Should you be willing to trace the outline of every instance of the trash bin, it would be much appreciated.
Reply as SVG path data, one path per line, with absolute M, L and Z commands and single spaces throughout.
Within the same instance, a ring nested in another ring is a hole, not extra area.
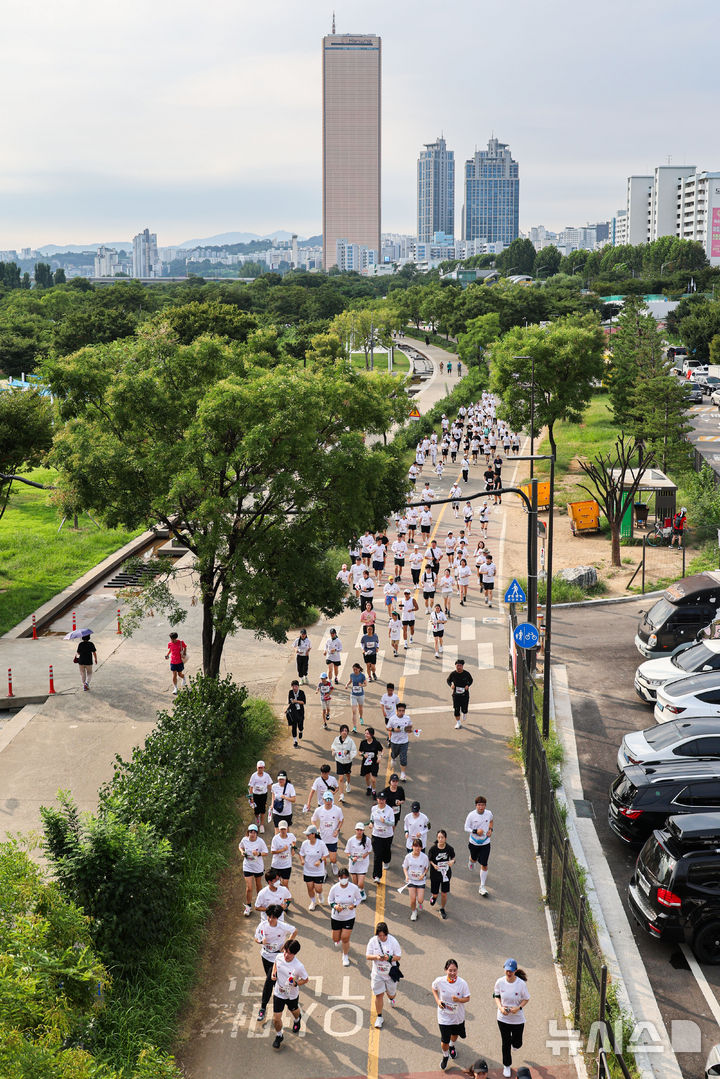
M 634 504 L 636 527 L 641 528 L 645 528 L 647 524 L 649 509 L 648 505 L 644 503 L 638 502 Z

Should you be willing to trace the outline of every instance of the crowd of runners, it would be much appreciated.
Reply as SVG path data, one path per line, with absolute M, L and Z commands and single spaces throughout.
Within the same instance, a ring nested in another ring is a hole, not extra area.
M 497 418 L 493 396 L 484 393 L 479 403 L 461 407 L 455 420 L 442 415 L 441 430 L 419 441 L 410 473 L 412 503 L 395 514 L 393 538 L 384 530 L 353 537 L 338 577 L 359 612 L 361 659 L 354 660 L 341 685 L 340 670 L 346 653 L 339 632 L 332 627 L 322 649 L 322 670 L 313 687 L 332 765 L 324 761 L 306 792 L 297 790 L 285 769 L 272 776 L 261 759 L 249 780 L 248 795 L 253 817 L 240 843 L 245 887 L 245 915 L 259 917 L 255 933 L 265 976 L 257 1020 L 264 1023 L 271 1003 L 277 1050 L 283 1043 L 283 1011 L 290 1009 L 293 1033 L 300 1031 L 299 991 L 308 979 L 291 909 L 302 903 L 292 875 L 302 876 L 310 912 L 329 909 L 328 934 L 343 966 L 349 966 L 356 913 L 369 896 L 366 885 L 383 886 L 394 874 L 398 893 L 407 894 L 410 921 L 416 921 L 428 906 L 444 921 L 459 852 L 450 840 L 461 829 L 467 840 L 467 872 L 476 876 L 479 894 L 486 898 L 494 820 L 485 795 L 479 792 L 463 818 L 434 829 L 418 798 L 407 794 L 411 739 L 421 734 L 392 680 L 371 703 L 366 696 L 377 677 L 381 633 L 388 638 L 387 660 L 400 659 L 413 645 L 419 621 L 430 621 L 434 657 L 440 659 L 454 600 L 464 607 L 476 578 L 484 604 L 492 606 L 497 567 L 487 539 L 492 505 L 501 505 L 502 469 L 507 456 L 519 453 L 520 438 Z M 522 1046 L 525 1006 L 529 999 L 526 976 L 512 957 L 507 959 L 493 989 L 502 1049 L 503 1076 L 511 1076 L 512 1050 Z M 436 1003 L 443 1071 L 456 1055 L 456 1039 L 465 1037 L 465 1008 L 471 992 L 452 957 L 430 987 Z M 369 965 L 377 1028 L 384 1027 L 384 1001 L 394 1004 L 401 977 L 402 946 L 382 920 L 359 953 Z M 433 482 L 440 482 L 447 460 L 467 484 L 471 470 L 484 469 L 485 499 L 478 508 L 464 497 L 460 477 L 450 486 L 451 517 L 460 523 L 437 540 Z M 304 628 L 294 642 L 297 672 L 288 692 L 286 716 L 295 748 L 302 742 L 309 703 L 303 686 L 310 686 L 311 639 Z M 461 730 L 467 718 L 473 677 L 460 656 L 446 678 L 455 730 Z M 366 808 L 345 815 L 357 764 Z M 352 718 L 331 732 L 339 694 L 350 704 Z M 468 1070 L 479 1077 L 488 1071 L 483 1059 Z

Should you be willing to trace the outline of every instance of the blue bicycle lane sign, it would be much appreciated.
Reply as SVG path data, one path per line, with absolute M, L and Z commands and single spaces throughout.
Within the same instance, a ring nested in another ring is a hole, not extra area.
M 530 623 L 522 623 L 517 625 L 513 632 L 513 636 L 516 644 L 521 648 L 528 649 L 536 647 L 539 642 L 539 632 L 536 626 Z

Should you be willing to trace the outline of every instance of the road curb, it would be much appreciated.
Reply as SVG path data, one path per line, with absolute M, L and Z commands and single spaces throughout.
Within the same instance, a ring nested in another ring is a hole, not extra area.
M 562 603 L 552 603 L 553 610 L 591 607 L 606 605 L 612 605 L 662 596 L 664 590 L 657 590 L 640 594 L 636 594 L 629 596 L 612 597 Z
M 565 665 L 553 664 L 551 671 L 551 712 L 556 731 L 563 748 L 562 786 L 557 790 L 557 800 L 566 807 L 566 822 L 573 854 L 585 871 L 587 897 L 596 925 L 599 944 L 606 961 L 620 1007 L 639 1021 L 652 1023 L 663 1039 L 662 1053 L 648 1053 L 639 1049 L 632 1054 L 643 1079 L 677 1079 L 681 1072 L 653 990 L 592 819 L 578 818 L 575 809 L 575 801 L 584 799 L 577 753 L 571 701 Z

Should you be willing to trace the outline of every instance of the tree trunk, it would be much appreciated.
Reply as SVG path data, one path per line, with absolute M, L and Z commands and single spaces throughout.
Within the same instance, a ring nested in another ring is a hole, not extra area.
M 213 657 L 213 605 L 212 596 L 210 590 L 203 588 L 203 580 L 201 576 L 201 587 L 203 595 L 202 604 L 203 608 L 202 627 L 202 653 L 203 673 L 210 677 Z
M 552 456 L 556 458 L 556 442 L 554 438 L 554 426 L 552 420 L 548 425 L 548 434 L 550 445 L 551 452 Z
M 615 522 L 611 522 L 611 561 L 613 566 L 621 568 L 621 552 L 620 543 L 621 521 L 619 520 Z

